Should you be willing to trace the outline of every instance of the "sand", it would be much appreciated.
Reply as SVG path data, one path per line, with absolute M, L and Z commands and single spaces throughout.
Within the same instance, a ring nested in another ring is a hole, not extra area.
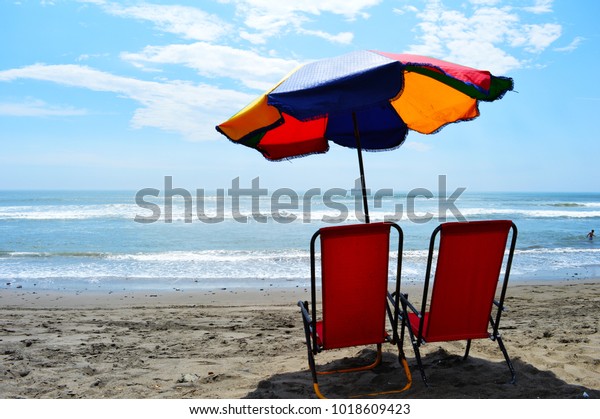
M 302 322 L 296 302 L 308 298 L 307 289 L 297 289 L 191 291 L 147 292 L 104 291 L 56 292 L 10 289 L 0 290 L 0 398 L 51 399 L 222 399 L 265 398 L 278 399 L 315 398 L 307 363 Z M 600 280 L 515 282 L 510 285 L 506 302 L 510 310 L 504 314 L 501 328 L 505 343 L 517 372 L 517 384 L 509 384 L 509 372 L 496 343 L 486 339 L 474 342 L 468 361 L 462 361 L 464 342 L 424 345 L 422 352 L 430 384 L 427 388 L 421 380 L 410 345 L 406 342 L 405 350 L 413 375 L 413 386 L 405 393 L 383 397 L 404 399 L 441 398 L 463 399 L 467 398 L 534 399 L 600 398 Z M 321 379 L 321 389 L 329 398 L 344 398 L 353 393 L 402 387 L 405 379 L 393 345 L 386 345 L 382 365 L 369 372 L 327 376 Z M 374 348 L 352 348 L 318 354 L 317 363 L 337 367 L 372 357 Z M 418 284 L 412 284 L 411 294 L 418 295 Z

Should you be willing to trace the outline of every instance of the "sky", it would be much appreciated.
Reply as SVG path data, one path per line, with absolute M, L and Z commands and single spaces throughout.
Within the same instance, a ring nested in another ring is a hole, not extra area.
M 235 178 L 245 188 L 258 176 L 262 189 L 352 188 L 359 173 L 355 151 L 332 145 L 328 153 L 280 162 L 268 162 L 260 153 L 227 140 L 214 129 L 300 64 L 364 49 L 421 54 L 491 71 L 494 75 L 513 77 L 516 88 L 498 101 L 480 104 L 481 116 L 475 120 L 449 125 L 433 136 L 410 132 L 403 146 L 393 151 L 364 154 L 367 185 L 373 190 L 388 188 L 401 192 L 419 188 L 438 189 L 439 176 L 444 175 L 449 193 L 460 186 L 472 191 L 600 192 L 599 167 L 600 84 L 596 82 L 600 55 L 599 2 L 594 0 L 288 0 L 114 1 L 94 0 L 0 1 L 0 189 L 163 189 L 165 176 L 171 176 L 174 187 L 211 189 L 230 188 Z

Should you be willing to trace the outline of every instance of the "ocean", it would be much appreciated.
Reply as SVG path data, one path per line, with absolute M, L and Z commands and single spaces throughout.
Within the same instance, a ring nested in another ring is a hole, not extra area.
M 133 290 L 196 289 L 205 290 L 244 287 L 262 289 L 269 287 L 306 287 L 309 283 L 309 242 L 313 233 L 322 226 L 361 222 L 360 201 L 338 189 L 327 197 L 281 189 L 270 195 L 232 197 L 226 191 L 199 194 L 195 191 L 187 196 L 185 191 L 172 197 L 163 196 L 158 191 L 0 191 L 0 289 L 12 288 L 62 290 Z M 371 221 L 395 218 L 405 233 L 402 280 L 423 281 L 429 238 L 433 230 L 440 222 L 461 220 L 512 219 L 520 232 L 510 281 L 534 279 L 580 279 L 600 277 L 600 236 L 590 241 L 585 235 L 592 229 L 600 232 L 600 193 L 473 193 L 466 191 L 456 198 L 401 194 L 370 196 Z

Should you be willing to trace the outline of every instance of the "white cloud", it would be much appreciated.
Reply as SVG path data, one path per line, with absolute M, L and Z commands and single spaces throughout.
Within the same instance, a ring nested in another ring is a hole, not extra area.
M 232 26 L 217 16 L 205 12 L 197 8 L 178 5 L 162 5 L 147 3 L 141 3 L 131 6 L 125 6 L 119 3 L 94 0 L 79 0 L 88 3 L 93 3 L 101 7 L 106 12 L 115 16 L 138 19 L 152 22 L 159 30 L 170 33 L 176 34 L 186 39 L 205 41 L 214 41 L 227 34 L 231 31 Z
M 404 148 L 419 152 L 426 152 L 432 149 L 433 148 L 431 144 L 427 144 L 419 142 L 411 141 L 410 140 L 405 142 L 403 146 Z
M 499 3 L 501 1 L 499 0 L 469 0 L 469 2 L 475 5 L 482 6 L 493 6 Z
M 142 2 L 135 5 L 124 5 L 120 3 L 101 0 L 79 0 L 80 2 L 94 4 L 100 7 L 106 12 L 115 16 L 151 21 L 159 30 L 179 35 L 183 38 L 201 41 L 213 41 L 232 34 L 237 30 L 239 37 L 254 44 L 265 44 L 269 38 L 285 33 L 289 31 L 322 38 L 333 43 L 349 44 L 354 36 L 347 32 L 329 33 L 321 29 L 315 30 L 304 27 L 314 17 L 326 12 L 351 20 L 370 17 L 365 10 L 380 3 L 383 0 L 305 0 L 301 1 L 245 0 L 221 0 L 222 3 L 233 3 L 237 16 L 241 18 L 246 28 L 237 28 L 219 17 L 205 12 L 199 8 L 176 5 L 161 5 Z
M 71 107 L 49 105 L 42 100 L 32 99 L 28 99 L 24 102 L 0 103 L 0 115 L 5 116 L 30 117 L 54 117 L 77 116 L 86 115 L 88 112 L 84 109 L 78 109 Z
M 326 12 L 342 16 L 348 19 L 355 19 L 358 17 L 368 17 L 368 13 L 365 10 L 382 2 L 382 0 L 314 0 L 292 1 L 254 0 L 232 0 L 240 10 L 260 13 L 264 15 L 281 16 L 292 14 L 302 14 L 317 15 Z
M 130 123 L 134 128 L 151 127 L 178 133 L 191 140 L 208 140 L 218 138 L 214 126 L 231 116 L 231 109 L 238 109 L 252 100 L 252 96 L 233 91 L 221 89 L 206 85 L 198 85 L 176 81 L 162 83 L 151 81 L 144 81 L 115 75 L 79 65 L 52 65 L 37 64 L 21 68 L 0 71 L 0 81 L 12 81 L 20 79 L 28 79 L 51 82 L 66 86 L 89 89 L 94 91 L 111 92 L 140 103 L 141 107 L 136 110 Z
M 393 8 L 392 11 L 397 14 L 402 15 L 409 12 L 415 13 L 419 11 L 420 10 L 411 5 L 406 5 L 408 6 L 404 6 L 401 8 Z
M 559 24 L 543 24 L 541 25 L 524 25 L 523 30 L 527 36 L 527 41 L 524 49 L 529 52 L 536 53 L 542 52 L 561 36 L 562 28 Z
M 314 0 L 292 1 L 254 0 L 230 0 L 235 4 L 237 15 L 243 18 L 244 23 L 248 29 L 240 31 L 240 36 L 247 41 L 257 44 L 265 44 L 269 38 L 291 31 L 302 34 L 316 36 L 332 42 L 345 44 L 351 42 L 353 35 L 346 32 L 332 34 L 322 30 L 312 30 L 305 27 L 311 22 L 311 17 L 318 16 L 324 13 L 329 13 L 343 17 L 348 20 L 354 20 L 358 18 L 368 18 L 369 14 L 365 10 L 380 3 L 383 0 Z
M 98 58 L 109 57 L 109 55 L 108 53 L 104 53 L 102 54 L 82 54 L 76 58 L 76 61 L 80 62 L 89 60 L 94 58 Z
M 554 0 L 536 0 L 534 6 L 524 7 L 522 9 L 537 14 L 548 13 L 552 12 L 552 5 Z
M 496 6 L 499 2 L 492 0 L 471 0 L 471 9 L 451 10 L 446 8 L 440 0 L 428 0 L 424 9 L 415 14 L 422 22 L 418 25 L 420 43 L 411 46 L 409 51 L 418 54 L 429 55 L 478 68 L 487 69 L 498 75 L 526 65 L 528 58 L 517 58 L 518 49 L 525 53 L 538 54 L 544 51 L 561 36 L 562 26 L 552 23 L 530 24 L 524 22 L 519 10 L 508 6 Z M 534 13 L 540 13 L 551 6 L 551 2 L 537 1 Z
M 331 34 L 323 31 L 317 30 L 312 30 L 300 29 L 298 32 L 302 34 L 315 36 L 326 40 L 332 43 L 346 44 L 350 44 L 354 38 L 354 34 L 350 32 L 341 32 L 337 34 Z
M 227 77 L 239 81 L 247 87 L 264 91 L 280 80 L 283 76 L 298 66 L 300 62 L 273 57 L 264 57 L 250 50 L 242 50 L 226 46 L 213 45 L 203 42 L 198 42 L 191 44 L 182 44 L 162 46 L 150 46 L 138 53 L 122 53 L 121 58 L 141 67 L 147 63 L 156 64 L 177 64 L 184 65 L 197 71 L 200 75 L 211 78 L 220 77 Z
M 564 47 L 560 47 L 554 48 L 555 51 L 560 52 L 571 52 L 577 49 L 581 43 L 586 39 L 582 37 L 577 36 L 579 37 L 574 38 L 572 42 Z

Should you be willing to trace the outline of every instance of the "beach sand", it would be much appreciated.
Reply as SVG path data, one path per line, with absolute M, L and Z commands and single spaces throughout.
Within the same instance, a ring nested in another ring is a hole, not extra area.
M 190 291 L 148 292 L 104 291 L 54 292 L 13 289 L 0 289 L 0 398 L 53 399 L 81 398 L 88 399 L 170 399 L 315 398 L 307 363 L 303 327 L 296 301 L 308 299 L 308 289 L 291 289 Z M 412 388 L 401 394 L 384 396 L 388 398 L 475 398 L 526 399 L 600 398 L 600 280 L 513 282 L 509 287 L 506 303 L 509 308 L 501 322 L 503 338 L 517 372 L 517 384 L 508 384 L 510 375 L 497 344 L 487 339 L 474 341 L 468 361 L 462 361 L 464 342 L 425 345 L 421 351 L 431 387 L 425 387 L 421 380 L 410 344 L 405 342 L 405 350 L 413 376 Z M 354 393 L 403 387 L 405 378 L 392 345 L 385 345 L 383 364 L 369 372 L 327 376 L 321 379 L 321 389 L 329 398 L 344 398 Z M 337 367 L 374 356 L 373 348 L 354 348 L 326 352 L 317 356 L 317 363 Z M 407 289 L 413 297 L 420 295 L 417 284 L 409 284 Z

